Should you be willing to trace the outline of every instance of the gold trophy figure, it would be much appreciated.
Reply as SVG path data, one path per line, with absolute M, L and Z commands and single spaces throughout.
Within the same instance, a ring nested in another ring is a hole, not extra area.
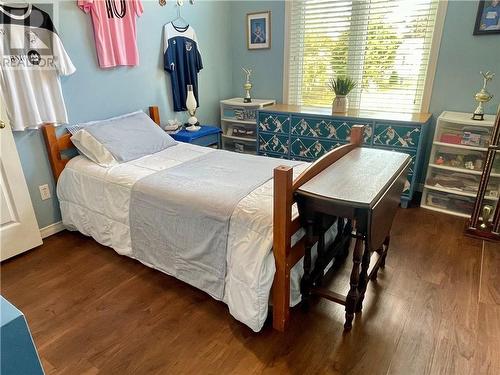
M 475 94 L 475 100 L 479 103 L 472 116 L 472 119 L 481 121 L 484 120 L 484 110 L 483 103 L 486 103 L 494 97 L 486 89 L 487 83 L 492 80 L 495 75 L 496 74 L 489 71 L 485 73 L 481 72 L 480 73 L 483 77 L 483 87 L 479 92 Z
M 246 94 L 243 101 L 245 102 L 243 103 L 250 103 L 252 102 L 250 92 L 252 85 L 250 81 L 250 77 L 252 72 L 252 70 L 247 68 L 242 67 L 242 70 L 245 72 L 246 76 L 246 81 L 243 86 L 246 92 Z
M 493 213 L 493 207 L 489 205 L 484 205 L 482 211 L 482 222 L 480 225 L 480 229 L 485 230 L 486 230 L 489 224 L 489 220 L 491 217 Z

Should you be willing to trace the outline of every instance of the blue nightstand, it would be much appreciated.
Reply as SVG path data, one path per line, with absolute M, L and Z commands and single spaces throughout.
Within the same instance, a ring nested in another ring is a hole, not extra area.
M 193 132 L 188 131 L 184 129 L 176 133 L 171 135 L 175 140 L 181 142 L 194 144 L 202 146 L 210 146 L 217 145 L 218 148 L 221 148 L 221 128 L 214 126 L 203 125 L 200 130 Z

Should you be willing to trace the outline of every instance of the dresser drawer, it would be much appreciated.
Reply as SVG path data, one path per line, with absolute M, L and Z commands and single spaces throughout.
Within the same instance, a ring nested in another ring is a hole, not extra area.
M 275 154 L 279 154 L 287 156 L 289 155 L 289 135 L 274 134 L 276 133 L 259 132 L 258 139 L 258 153 L 261 155 L 270 152 Z
M 418 148 L 419 140 L 421 132 L 421 126 L 411 125 L 404 125 L 381 123 L 375 123 L 373 142 L 373 146 L 383 146 L 416 149 Z
M 329 151 L 346 143 L 347 142 L 343 142 L 326 139 L 320 139 L 301 137 L 291 135 L 291 142 L 290 153 L 291 157 L 298 157 L 302 159 L 314 160 L 320 157 Z
M 253 108 L 249 108 L 233 106 L 225 106 L 223 109 L 223 119 L 227 120 L 250 121 L 256 121 L 257 109 Z
M 371 144 L 372 132 L 373 134 L 372 123 L 368 121 L 354 120 L 339 120 L 327 118 L 296 116 L 292 116 L 291 121 L 291 133 L 292 135 L 331 139 L 336 141 L 349 142 L 350 138 L 350 132 L 353 125 L 365 125 L 365 132 L 364 143 Z
M 286 134 L 288 134 L 290 130 L 290 117 L 287 115 L 282 115 L 263 112 L 259 112 L 259 121 L 258 123 L 259 131 Z

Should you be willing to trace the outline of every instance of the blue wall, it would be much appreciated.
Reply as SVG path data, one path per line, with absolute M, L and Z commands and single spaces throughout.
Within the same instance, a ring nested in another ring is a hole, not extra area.
M 138 19 L 138 44 L 140 56 L 140 66 L 133 68 L 121 68 L 109 70 L 102 70 L 97 67 L 94 41 L 90 17 L 77 8 L 76 1 L 60 1 L 59 6 L 59 21 L 58 30 L 67 51 L 77 69 L 76 73 L 69 77 L 63 77 L 62 85 L 70 122 L 85 121 L 108 117 L 139 109 L 146 109 L 149 105 L 158 104 L 163 121 L 175 117 L 185 120 L 184 113 L 175 115 L 172 111 L 170 84 L 162 68 L 162 26 L 177 16 L 174 1 L 168 1 L 166 7 L 160 7 L 157 1 L 144 1 L 144 15 Z M 187 3 L 182 10 L 183 16 L 196 30 L 202 52 L 204 67 L 199 76 L 200 96 L 199 120 L 205 123 L 219 123 L 219 100 L 231 96 L 232 91 L 230 26 L 225 21 L 229 19 L 231 4 L 223 1 L 207 2 L 197 1 L 193 7 Z M 54 188 L 54 184 L 40 131 L 15 132 L 14 136 L 29 189 L 39 226 L 44 227 L 60 220 L 60 214 Z M 53 198 L 45 201 L 40 200 L 38 185 L 49 183 Z
M 283 81 L 284 37 L 284 26 L 285 14 L 284 1 L 237 1 L 232 4 L 231 11 L 231 18 L 232 22 L 231 33 L 232 37 L 231 42 L 232 58 L 233 96 L 240 97 L 244 95 L 244 90 L 242 86 L 246 78 L 240 67 L 247 67 L 253 69 L 251 80 L 253 84 L 252 96 L 256 98 L 269 99 L 275 99 L 282 103 Z M 271 49 L 248 51 L 246 39 L 246 14 L 271 10 Z
M 185 17 L 196 28 L 202 51 L 205 69 L 200 73 L 200 102 L 199 118 L 205 122 L 218 123 L 218 100 L 234 96 L 242 96 L 244 76 L 240 66 L 251 67 L 254 71 L 252 77 L 254 97 L 282 100 L 285 1 L 196 1 L 196 6 L 186 5 L 183 10 Z M 97 68 L 92 30 L 89 17 L 79 10 L 73 2 L 61 2 L 59 30 L 66 47 L 78 70 L 74 75 L 63 79 L 63 89 L 71 122 L 102 118 L 140 108 L 146 109 L 150 104 L 159 104 L 163 119 L 172 118 L 169 84 L 161 66 L 161 33 L 162 25 L 175 17 L 174 1 L 168 1 L 166 7 L 160 8 L 156 1 L 144 1 L 145 12 L 138 22 L 139 37 L 138 42 L 141 58 L 141 66 L 131 69 L 123 68 L 104 71 Z M 497 96 L 485 109 L 493 114 L 500 97 L 500 35 L 472 36 L 478 1 L 451 0 L 448 5 L 430 108 L 435 118 L 444 110 L 471 111 L 475 108 L 473 95 L 481 86 L 480 70 L 493 70 L 498 74 L 488 89 Z M 41 202 L 37 186 L 49 182 L 53 195 L 54 187 L 40 131 L 28 131 L 14 135 L 40 227 L 44 227 L 61 219 L 56 198 Z M 246 13 L 271 10 L 272 28 L 272 48 L 268 50 L 248 51 L 246 47 Z

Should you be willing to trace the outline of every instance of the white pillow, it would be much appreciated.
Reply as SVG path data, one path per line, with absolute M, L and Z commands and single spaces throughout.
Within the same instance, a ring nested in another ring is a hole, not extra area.
M 104 120 L 98 120 L 72 125 L 66 127 L 67 131 L 72 135 L 71 140 L 80 153 L 99 165 L 105 167 L 110 167 L 119 164 L 118 162 L 108 150 L 96 139 L 91 134 L 84 130 L 87 127 L 101 124 L 104 121 L 117 120 L 140 113 L 144 111 L 139 110 L 126 114 L 117 116 Z
M 71 140 L 80 153 L 99 165 L 103 167 L 110 167 L 119 164 L 117 160 L 113 156 L 99 141 L 84 129 L 80 129 L 71 138 Z
M 94 162 L 104 167 L 109 167 L 114 165 L 132 160 L 161 151 L 169 147 L 178 144 L 156 124 L 142 110 L 131 113 L 104 120 L 96 121 L 76 125 L 66 128 L 74 135 L 70 138 L 80 152 Z

